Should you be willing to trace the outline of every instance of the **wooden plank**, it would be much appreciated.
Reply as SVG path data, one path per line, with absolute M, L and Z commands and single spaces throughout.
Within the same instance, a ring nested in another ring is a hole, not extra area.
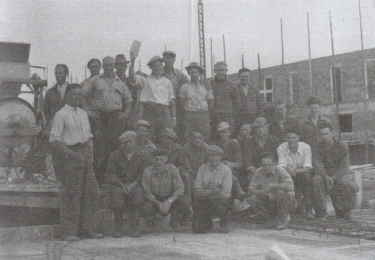
M 61 203 L 61 199 L 58 197 L 49 197 L 45 196 L 39 197 L 28 196 L 6 195 L 1 195 L 0 193 L 0 205 L 3 206 L 10 206 L 25 207 L 52 208 L 60 208 Z

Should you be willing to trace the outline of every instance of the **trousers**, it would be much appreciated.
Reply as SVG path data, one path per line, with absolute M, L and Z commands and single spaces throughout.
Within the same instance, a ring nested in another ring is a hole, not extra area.
M 154 104 L 156 105 L 144 104 L 143 105 L 143 112 L 142 119 L 148 121 L 151 126 L 150 131 L 150 135 L 152 142 L 158 144 L 161 142 L 161 138 L 163 130 L 168 127 L 172 127 L 172 119 L 170 111 L 168 106 L 164 105 Z

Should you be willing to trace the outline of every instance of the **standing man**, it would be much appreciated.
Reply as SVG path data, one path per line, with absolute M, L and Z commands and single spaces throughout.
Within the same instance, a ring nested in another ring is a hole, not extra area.
M 286 134 L 285 138 L 286 142 L 282 143 L 277 149 L 278 155 L 278 165 L 283 168 L 289 173 L 293 180 L 296 194 L 296 199 L 299 200 L 302 198 L 301 206 L 304 205 L 305 211 L 304 213 L 306 218 L 313 219 L 311 199 L 312 163 L 312 154 L 311 147 L 307 144 L 299 141 L 299 132 L 298 128 L 288 128 L 283 130 Z
M 131 225 L 130 234 L 133 237 L 140 237 L 141 235 L 139 225 L 139 220 L 144 201 L 142 185 L 142 176 L 145 169 L 149 164 L 147 155 L 141 152 L 136 150 L 135 139 L 137 135 L 134 131 L 127 131 L 119 137 L 121 148 L 112 153 L 109 158 L 106 174 L 106 180 L 110 185 L 110 199 L 111 197 L 110 207 L 114 212 L 115 230 L 113 236 L 117 238 L 122 237 L 123 233 L 123 215 L 125 210 L 128 210 Z
M 45 117 L 47 121 L 47 129 L 50 129 L 51 123 L 54 116 L 66 103 L 65 97 L 65 93 L 68 86 L 67 78 L 69 74 L 69 69 L 67 65 L 63 64 L 57 64 L 55 67 L 55 72 L 56 84 L 51 88 L 47 90 L 45 97 L 43 101 L 43 112 Z
M 301 141 L 302 141 L 308 144 L 312 147 L 318 142 L 320 137 L 319 132 L 318 125 L 323 121 L 331 123 L 331 122 L 328 118 L 321 116 L 321 109 L 322 101 L 317 97 L 312 96 L 308 99 L 307 99 L 306 103 L 309 111 L 309 115 L 305 119 L 300 122 L 301 132 Z
M 99 191 L 98 186 L 93 169 L 93 156 L 92 135 L 90 129 L 89 119 L 86 112 L 78 107 L 81 103 L 82 91 L 80 84 L 72 84 L 66 91 L 66 105 L 60 110 L 56 114 L 52 122 L 52 127 L 49 139 L 54 153 L 53 160 L 54 164 L 60 165 L 64 168 L 60 178 L 62 185 L 62 205 L 60 211 L 60 219 L 62 238 L 68 241 L 77 241 L 81 238 L 77 236 L 92 238 L 103 238 L 103 234 L 95 234 L 94 231 L 96 222 L 95 217 L 99 202 Z
M 94 140 L 95 162 L 95 168 L 97 176 L 101 181 L 105 172 L 108 156 L 120 146 L 118 140 L 120 136 L 127 128 L 127 120 L 130 110 L 132 102 L 132 98 L 128 88 L 114 72 L 115 63 L 113 58 L 108 56 L 103 59 L 103 67 L 104 73 L 93 77 L 83 88 L 86 99 L 86 109 L 90 118 L 90 122 L 93 130 Z
M 172 51 L 166 51 L 162 53 L 164 64 L 164 70 L 161 76 L 165 77 L 171 81 L 173 86 L 174 95 L 176 98 L 176 107 L 177 129 L 177 134 L 182 140 L 183 136 L 183 129 L 182 122 L 184 114 L 184 106 L 180 103 L 179 93 L 181 86 L 189 81 L 187 76 L 183 72 L 176 68 L 174 68 L 174 64 L 176 59 L 176 53 Z
M 275 115 L 274 120 L 270 123 L 269 128 L 269 133 L 279 138 L 280 141 L 283 142 L 285 141 L 286 129 L 296 129 L 300 126 L 297 120 L 293 118 L 285 116 L 287 115 L 287 107 L 285 103 L 283 102 L 276 102 L 274 106 Z
M 180 103 L 184 110 L 183 117 L 183 137 L 182 139 L 184 143 L 188 140 L 189 135 L 193 129 L 202 129 L 205 133 L 206 140 L 210 140 L 210 134 L 211 130 L 210 125 L 210 111 L 212 110 L 214 97 L 211 89 L 207 89 L 206 86 L 201 83 L 199 77 L 204 72 L 203 68 L 199 66 L 196 62 L 192 62 L 186 69 L 191 78 L 190 82 L 184 84 L 179 91 Z
M 254 208 L 257 213 L 269 219 L 267 224 L 269 228 L 283 229 L 288 226 L 290 219 L 290 213 L 294 211 L 296 207 L 296 203 L 293 180 L 286 170 L 282 167 L 274 165 L 274 155 L 271 153 L 265 153 L 260 157 L 261 161 L 261 168 L 258 168 L 250 184 L 249 192 L 252 196 L 248 200 L 249 204 Z
M 143 105 L 143 114 L 142 118 L 150 123 L 151 129 L 150 127 L 151 140 L 156 144 L 160 143 L 162 131 L 168 127 L 176 128 L 176 112 L 175 97 L 172 84 L 170 80 L 162 76 L 163 70 L 163 59 L 158 56 L 154 56 L 147 64 L 153 72 L 146 78 L 134 75 L 134 62 L 135 58 L 131 56 L 131 65 L 129 71 L 129 79 L 132 85 L 141 88 L 140 101 Z
M 261 101 L 261 97 L 258 90 L 251 86 L 250 85 L 251 75 L 251 71 L 247 68 L 241 68 L 238 73 L 240 81 L 236 86 L 238 90 L 241 100 L 241 105 L 240 110 L 236 117 L 236 125 L 235 134 L 237 135 L 239 130 L 242 125 L 247 124 L 252 124 L 256 118 L 260 116 L 262 107 Z
M 229 198 L 231 197 L 232 183 L 232 172 L 225 164 L 221 162 L 223 151 L 220 147 L 213 145 L 208 149 L 208 163 L 202 165 L 199 169 L 194 187 L 194 193 L 196 198 L 196 202 L 193 207 L 194 211 L 193 220 L 193 231 L 196 233 L 207 233 L 211 231 L 213 227 L 212 219 L 215 213 L 217 213 L 220 219 L 220 231 L 223 233 L 229 233 L 228 220 L 228 210 Z
M 214 138 L 216 133 L 216 126 L 221 122 L 228 122 L 230 126 L 231 131 L 234 132 L 234 123 L 235 115 L 238 114 L 241 106 L 241 100 L 240 95 L 237 88 L 233 86 L 231 82 L 227 78 L 227 65 L 224 61 L 220 61 L 215 64 L 214 70 L 215 74 L 215 79 L 209 82 L 209 89 L 212 89 L 214 98 L 214 102 L 213 109 L 211 115 L 211 138 Z
M 99 75 L 100 74 L 101 66 L 101 61 L 99 59 L 93 58 L 89 60 L 87 64 L 87 68 L 89 69 L 90 73 L 90 77 L 81 82 L 81 86 L 83 87 L 86 83 L 89 80 L 95 76 Z
M 313 203 L 317 218 L 322 221 L 326 220 L 327 212 L 326 197 L 327 193 L 331 195 L 332 202 L 337 218 L 344 218 L 349 221 L 353 220 L 350 210 L 354 209 L 356 201 L 356 192 L 358 191 L 358 187 L 351 179 L 349 175 L 349 167 L 350 163 L 348 147 L 346 143 L 336 140 L 333 136 L 333 125 L 329 122 L 326 121 L 319 123 L 318 127 L 321 139 L 313 149 L 313 154 L 314 176 L 312 180 Z

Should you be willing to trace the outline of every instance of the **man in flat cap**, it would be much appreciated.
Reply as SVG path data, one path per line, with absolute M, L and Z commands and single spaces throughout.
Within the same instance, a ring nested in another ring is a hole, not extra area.
M 106 165 L 109 155 L 119 147 L 118 139 L 123 132 L 128 128 L 127 121 L 131 106 L 133 101 L 130 92 L 128 88 L 114 72 L 115 63 L 113 58 L 109 56 L 103 59 L 103 66 L 104 73 L 94 77 L 82 88 L 86 97 L 86 111 L 88 112 L 94 138 L 95 166 L 97 177 L 101 180 L 105 172 Z
M 81 82 L 81 86 L 83 87 L 87 82 L 87 81 L 100 74 L 101 66 L 101 61 L 99 59 L 93 58 L 89 60 L 87 64 L 87 68 L 89 69 L 90 73 L 90 77 Z
M 142 151 L 146 154 L 150 155 L 152 151 L 156 149 L 156 147 L 154 143 L 149 139 L 149 132 L 151 127 L 149 123 L 147 121 L 143 120 L 138 120 L 135 126 L 135 130 L 137 134 L 137 136 L 135 140 L 136 146 L 137 151 Z
M 286 133 L 285 132 L 286 129 L 295 129 L 299 127 L 299 122 L 295 119 L 291 117 L 287 116 L 288 109 L 284 101 L 276 101 L 274 105 L 274 109 L 275 113 L 274 120 L 272 120 L 269 126 L 269 133 L 274 136 L 278 137 L 281 142 L 284 142 Z
M 168 159 L 167 163 L 175 166 L 179 168 L 179 160 L 181 156 L 182 148 L 182 146 L 175 142 L 179 139 L 175 131 L 171 128 L 165 128 L 163 132 L 162 133 L 162 139 L 160 144 L 157 148 L 162 148 L 168 150 Z
M 150 131 L 152 141 L 160 144 L 162 131 L 167 127 L 176 128 L 176 112 L 175 97 L 172 84 L 170 80 L 162 76 L 163 68 L 163 59 L 157 55 L 151 58 L 147 65 L 152 69 L 152 73 L 145 78 L 143 77 L 134 75 L 134 63 L 135 57 L 131 57 L 131 65 L 129 71 L 129 77 L 131 84 L 141 89 L 140 97 L 140 101 L 143 105 L 143 113 L 142 118 L 150 123 L 151 126 Z
M 104 185 L 102 186 L 108 188 L 110 196 L 110 208 L 114 211 L 115 229 L 113 236 L 117 238 L 122 237 L 123 233 L 123 216 L 125 209 L 129 213 L 130 223 L 130 235 L 133 237 L 138 237 L 141 235 L 139 227 L 139 219 L 144 201 L 142 185 L 142 176 L 145 169 L 149 164 L 148 158 L 144 153 L 137 151 L 135 141 L 137 134 L 133 131 L 126 131 L 119 137 L 120 148 L 110 155 L 106 172 L 106 183 L 110 185 Z
M 280 144 L 280 140 L 276 137 L 268 133 L 268 124 L 267 120 L 263 117 L 258 117 L 254 122 L 252 126 L 254 134 L 249 140 L 246 144 L 244 155 L 244 160 L 245 168 L 252 174 L 254 174 L 257 168 L 261 167 L 261 155 L 266 152 L 269 152 L 273 154 L 276 159 L 277 157 L 277 149 Z
M 301 134 L 301 141 L 302 141 L 308 144 L 312 147 L 319 141 L 319 131 L 317 126 L 323 121 L 328 122 L 332 122 L 327 118 L 321 115 L 321 108 L 322 102 L 318 97 L 312 96 L 311 97 L 307 99 L 306 104 L 308 108 L 309 113 L 307 117 L 300 122 Z
M 215 137 L 216 130 L 216 126 L 221 122 L 228 122 L 233 133 L 234 129 L 234 123 L 235 115 L 238 114 L 241 106 L 241 100 L 240 95 L 237 88 L 227 79 L 227 65 L 224 61 L 220 61 L 215 64 L 214 70 L 215 74 L 215 78 L 209 82 L 209 89 L 212 89 L 214 98 L 214 102 L 213 109 L 211 115 L 211 135 Z
M 211 129 L 210 122 L 210 111 L 212 110 L 214 99 L 212 89 L 210 89 L 201 82 L 199 78 L 204 71 L 196 62 L 192 62 L 186 69 L 191 78 L 190 82 L 186 83 L 181 87 L 179 92 L 180 102 L 184 110 L 183 123 L 183 136 L 182 140 L 185 142 L 188 141 L 189 133 L 194 129 L 200 129 L 204 131 L 205 138 L 209 141 L 211 139 L 210 136 Z
M 236 84 L 236 89 L 237 87 L 241 100 L 241 107 L 239 112 L 236 117 L 236 125 L 235 134 L 237 135 L 241 126 L 245 124 L 252 124 L 256 118 L 260 116 L 262 111 L 261 97 L 258 90 L 251 85 L 251 71 L 247 68 L 243 68 L 238 71 L 239 80 L 240 80 L 238 84 Z
M 148 228 L 152 229 L 154 224 L 156 213 L 158 213 L 164 216 L 171 214 L 170 225 L 174 229 L 178 227 L 182 216 L 189 212 L 189 206 L 182 198 L 184 191 L 184 185 L 177 168 L 171 164 L 167 164 L 168 158 L 168 150 L 160 148 L 152 151 L 152 165 L 145 169 L 143 176 L 142 184 L 144 189 L 144 195 L 147 201 L 144 206 L 144 212 L 146 219 Z
M 198 171 L 194 186 L 194 193 L 196 200 L 193 207 L 194 212 L 193 219 L 193 231 L 196 233 L 207 233 L 211 231 L 213 227 L 212 218 L 214 217 L 214 213 L 217 213 L 220 219 L 220 231 L 224 233 L 229 233 L 228 220 L 228 201 L 231 196 L 232 184 L 232 173 L 229 167 L 222 163 L 221 160 L 224 152 L 221 148 L 215 145 L 211 145 L 208 151 L 208 162 L 201 166 Z
M 290 219 L 290 214 L 296 209 L 296 204 L 293 180 L 288 172 L 282 167 L 274 165 L 275 158 L 273 153 L 263 153 L 260 157 L 261 163 L 261 167 L 257 169 L 248 189 L 251 196 L 248 200 L 249 203 L 259 215 L 269 220 L 266 225 L 270 228 L 284 229 L 288 226 Z

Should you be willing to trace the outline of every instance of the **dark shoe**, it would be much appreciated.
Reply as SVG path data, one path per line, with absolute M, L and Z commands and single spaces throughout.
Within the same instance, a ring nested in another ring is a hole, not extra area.
M 103 234 L 99 233 L 88 233 L 87 236 L 87 238 L 92 239 L 103 239 L 105 236 Z
M 115 229 L 112 236 L 115 238 L 119 238 L 123 237 L 123 233 L 122 229 Z
M 74 235 L 68 235 L 70 236 L 66 236 L 61 239 L 67 241 L 72 242 L 76 242 L 82 239 L 80 239 L 80 238 Z

